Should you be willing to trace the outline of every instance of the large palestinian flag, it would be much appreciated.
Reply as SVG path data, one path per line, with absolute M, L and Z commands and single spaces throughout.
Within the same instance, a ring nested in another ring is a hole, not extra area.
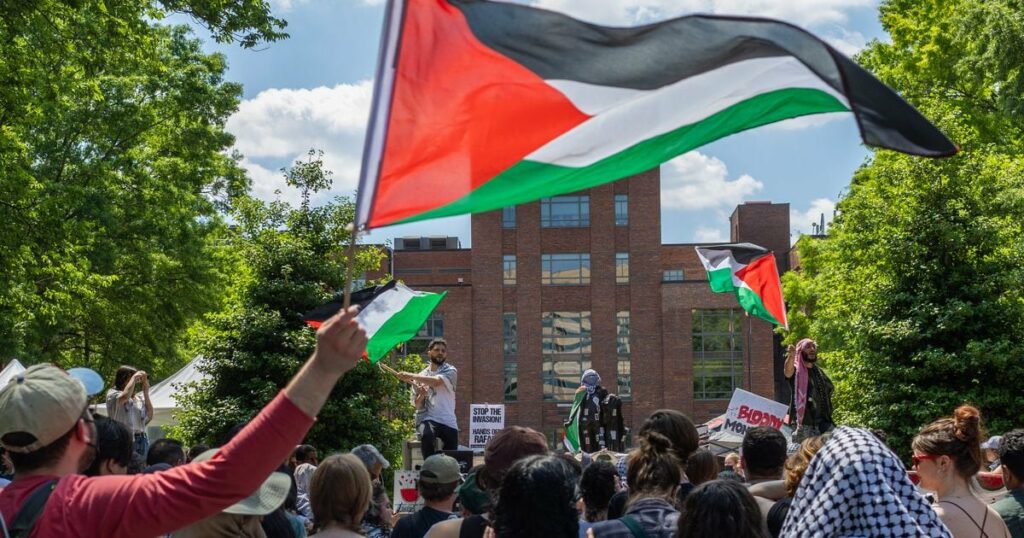
M 696 248 L 697 253 L 707 272 L 711 290 L 717 293 L 735 293 L 737 300 L 746 312 L 779 326 L 788 327 L 785 308 L 775 257 L 771 250 L 749 243 L 738 243 Z
M 496 209 L 594 186 L 646 171 L 680 154 L 739 131 L 803 115 L 842 111 L 853 112 L 865 144 L 923 156 L 946 156 L 957 152 L 956 146 L 892 90 L 823 41 L 797 27 L 774 20 L 744 17 L 689 16 L 640 27 L 614 28 L 590 24 L 553 12 L 510 3 L 481 0 L 391 0 L 388 6 L 357 203 L 357 225 L 363 229 L 416 220 Z
M 367 288 L 351 293 L 350 304 L 359 305 L 360 309 L 357 320 L 367 333 L 369 339 L 366 352 L 367 357 L 372 363 L 376 363 L 397 345 L 411 339 L 417 332 L 447 293 L 431 293 L 413 290 L 400 283 L 392 281 L 384 285 Z M 315 328 L 340 311 L 343 304 L 343 298 L 339 297 L 333 301 L 321 306 L 306 314 L 302 319 L 309 325 Z

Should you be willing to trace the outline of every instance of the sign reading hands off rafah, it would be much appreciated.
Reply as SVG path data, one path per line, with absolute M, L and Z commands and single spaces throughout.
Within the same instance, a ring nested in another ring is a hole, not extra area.
M 505 406 L 500 404 L 471 404 L 470 429 L 469 442 L 470 448 L 483 448 L 492 437 L 499 431 L 504 428 L 505 414 Z
M 743 435 L 748 428 L 758 426 L 769 426 L 781 430 L 784 423 L 784 418 L 788 410 L 788 406 L 741 389 L 735 389 L 727 410 L 724 430 Z

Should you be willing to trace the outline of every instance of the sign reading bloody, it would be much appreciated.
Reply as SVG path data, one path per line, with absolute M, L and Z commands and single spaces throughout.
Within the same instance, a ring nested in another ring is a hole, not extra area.
M 748 428 L 758 426 L 769 426 L 781 430 L 784 423 L 784 418 L 788 410 L 786 405 L 740 389 L 735 389 L 727 411 L 724 429 L 740 435 L 744 434 Z

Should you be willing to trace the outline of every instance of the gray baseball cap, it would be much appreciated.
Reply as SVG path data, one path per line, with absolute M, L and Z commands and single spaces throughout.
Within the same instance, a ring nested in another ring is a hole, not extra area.
M 434 454 L 426 459 L 421 466 L 419 481 L 426 483 L 445 484 L 461 482 L 462 478 L 458 461 L 451 457 L 443 454 Z

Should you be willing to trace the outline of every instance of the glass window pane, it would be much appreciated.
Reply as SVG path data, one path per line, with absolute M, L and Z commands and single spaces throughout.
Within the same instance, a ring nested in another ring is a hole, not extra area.
M 502 224 L 503 228 L 516 228 L 516 206 L 509 206 L 502 209 Z
M 541 227 L 585 227 L 590 225 L 589 218 L 589 196 L 560 196 L 541 199 Z
M 517 401 L 518 387 L 518 364 L 514 362 L 505 362 L 504 367 L 504 401 Z
M 693 328 L 692 345 L 694 356 L 694 399 L 729 399 L 734 389 L 742 386 L 744 362 L 742 324 L 742 313 L 737 309 L 694 309 L 693 314 Z
M 506 312 L 503 316 L 503 342 L 504 356 L 513 355 L 517 354 L 517 321 L 515 312 Z
M 620 357 L 620 358 L 617 364 L 617 391 L 620 398 L 624 400 L 631 399 L 631 363 L 628 359 L 624 360 Z
M 615 194 L 615 226 L 624 226 L 628 225 L 628 195 L 624 194 Z
M 626 284 L 629 280 L 629 257 L 628 253 L 616 253 L 616 282 L 619 284 Z
M 503 284 L 508 285 L 514 285 L 516 282 L 516 255 L 503 255 Z

